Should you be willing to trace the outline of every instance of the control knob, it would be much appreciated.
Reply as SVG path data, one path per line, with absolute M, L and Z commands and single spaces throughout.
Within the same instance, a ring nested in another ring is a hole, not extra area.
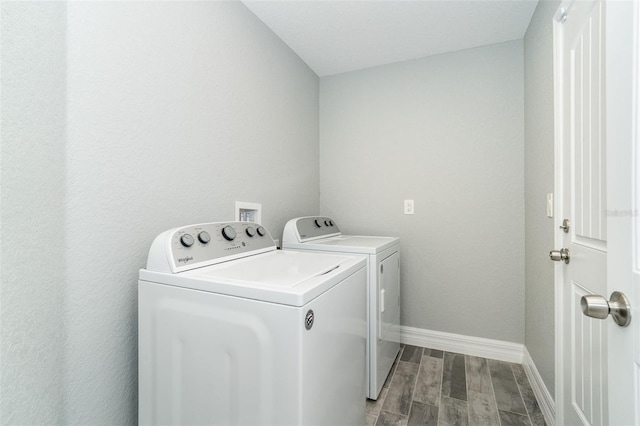
M 318 226 L 318 228 L 322 227 L 322 223 L 320 219 L 315 219 L 314 222 L 317 228 Z
M 246 234 L 250 237 L 254 237 L 256 233 L 255 229 L 252 227 L 247 227 L 246 230 Z
M 257 232 L 261 237 L 266 235 L 266 231 L 264 227 L 260 226 L 257 228 Z
M 193 236 L 192 236 L 189 234 L 185 234 L 181 236 L 180 240 L 181 244 L 185 247 L 191 247 L 194 243 L 195 242 Z
M 211 241 L 211 237 L 209 233 L 205 231 L 203 231 L 198 234 L 198 239 L 201 243 L 206 244 L 210 242 Z
M 229 241 L 231 241 L 235 239 L 236 235 L 236 233 L 232 226 L 226 225 L 222 230 L 222 234 L 225 239 Z

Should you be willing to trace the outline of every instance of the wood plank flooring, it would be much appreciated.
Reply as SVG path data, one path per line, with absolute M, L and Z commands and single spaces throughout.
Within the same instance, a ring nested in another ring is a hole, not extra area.
M 408 345 L 404 345 L 377 401 L 367 400 L 367 426 L 397 425 L 402 426 L 426 425 L 433 426 L 474 426 L 485 425 L 508 426 L 514 425 L 545 426 L 545 421 L 522 366 L 515 364 Z

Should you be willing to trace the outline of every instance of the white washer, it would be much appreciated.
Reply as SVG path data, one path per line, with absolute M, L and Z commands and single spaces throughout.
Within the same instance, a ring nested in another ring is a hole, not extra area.
M 262 226 L 248 222 L 217 222 L 181 227 L 161 233 L 152 243 L 146 268 L 139 271 L 139 339 L 139 424 L 278 425 L 352 425 L 365 423 L 366 283 L 366 261 L 363 257 L 334 254 L 317 254 L 277 250 L 272 238 Z
M 282 241 L 282 249 L 293 249 L 327 253 L 360 254 L 367 256 L 368 265 L 367 269 L 368 281 L 367 291 L 368 309 L 367 378 L 367 397 L 374 400 L 378 398 L 400 348 L 400 318 L 399 237 L 387 237 L 343 235 L 330 217 L 298 217 L 289 221 L 285 226 Z

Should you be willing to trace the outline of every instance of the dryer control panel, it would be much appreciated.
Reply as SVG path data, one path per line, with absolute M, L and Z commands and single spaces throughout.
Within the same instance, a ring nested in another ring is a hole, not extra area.
M 283 242 L 298 243 L 309 241 L 316 239 L 342 235 L 339 228 L 331 218 L 316 216 L 310 216 L 308 217 L 302 217 L 290 220 L 285 226 L 283 237 Z
M 276 250 L 275 242 L 267 230 L 260 225 L 252 222 L 215 222 L 180 227 L 164 232 L 157 237 L 152 244 L 147 263 L 147 269 L 153 271 L 174 273 L 220 263 L 239 258 L 269 251 Z

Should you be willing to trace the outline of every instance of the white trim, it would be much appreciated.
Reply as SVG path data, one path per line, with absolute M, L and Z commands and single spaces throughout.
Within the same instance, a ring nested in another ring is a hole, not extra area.
M 524 347 L 523 360 L 522 364 L 532 389 L 540 407 L 548 426 L 555 426 L 555 403 L 553 398 L 543 381 L 526 347 Z
M 640 188 L 638 184 L 640 181 L 638 174 L 640 171 L 640 151 L 638 148 L 640 141 L 640 120 L 638 117 L 640 110 L 640 4 L 634 2 L 633 37 L 634 41 L 633 68 L 633 81 L 634 87 L 632 99 L 632 156 L 633 160 L 632 165 L 632 207 L 637 211 L 640 201 L 638 197 L 640 193 Z M 639 217 L 634 217 L 632 221 L 632 253 L 631 257 L 632 269 L 632 282 L 637 283 L 640 267 L 640 248 L 638 245 L 640 242 Z M 635 382 L 634 388 L 636 401 L 634 411 L 636 425 L 640 420 L 640 404 L 637 399 L 640 399 L 640 370 L 637 364 L 634 368 Z M 640 329 L 637 323 L 635 325 L 636 345 L 634 349 L 635 353 L 635 359 L 640 361 Z M 636 284 L 631 296 L 637 301 L 640 300 L 640 289 Z
M 400 326 L 400 341 L 401 343 L 441 350 L 509 362 L 522 364 L 524 346 L 520 344 L 490 339 L 462 335 L 405 326 Z
M 563 217 L 563 204 L 564 200 L 563 183 L 563 128 L 562 124 L 563 116 L 563 98 L 562 94 L 564 89 L 562 80 L 563 62 L 562 58 L 564 38 L 560 16 L 561 8 L 569 9 L 573 0 L 564 0 L 558 8 L 553 18 L 553 55 L 554 63 L 553 68 L 554 84 L 554 197 L 556 201 L 554 207 L 554 247 L 562 247 L 563 239 L 559 229 L 559 224 Z M 555 304 L 554 308 L 555 330 L 555 405 L 558 409 L 554 417 L 561 425 L 564 421 L 564 369 L 563 354 L 564 334 L 562 313 L 563 309 L 563 286 L 564 280 L 561 266 L 557 264 L 554 267 L 554 292 Z

